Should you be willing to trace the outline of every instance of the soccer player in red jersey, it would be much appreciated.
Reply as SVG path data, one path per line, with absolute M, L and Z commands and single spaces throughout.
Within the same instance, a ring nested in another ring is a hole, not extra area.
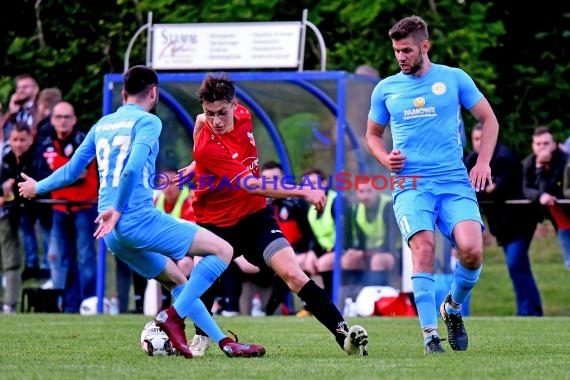
M 367 333 L 361 326 L 354 325 L 349 329 L 346 321 L 325 292 L 306 275 L 297 262 L 294 251 L 280 229 L 271 209 L 267 207 L 266 197 L 277 198 L 298 197 L 304 199 L 319 210 L 324 208 L 327 200 L 324 192 L 311 186 L 285 186 L 277 179 L 260 178 L 258 153 L 253 133 L 251 113 L 235 99 L 235 85 L 226 73 L 207 74 L 198 92 L 204 113 L 198 117 L 198 128 L 194 134 L 194 163 L 181 171 L 185 176 L 195 169 L 196 179 L 196 198 L 193 204 L 197 223 L 231 243 L 237 255 L 243 254 L 246 260 L 259 267 L 268 266 L 306 303 L 306 307 L 334 336 L 341 348 L 349 354 L 366 355 Z M 198 328 L 190 349 L 199 355 L 205 353 L 204 333 Z M 213 298 L 206 292 L 202 298 L 207 308 L 213 304 Z

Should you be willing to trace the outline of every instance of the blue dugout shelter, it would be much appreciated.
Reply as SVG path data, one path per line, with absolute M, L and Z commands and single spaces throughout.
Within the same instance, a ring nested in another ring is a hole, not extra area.
M 236 83 L 238 101 L 252 112 L 256 143 L 261 161 L 275 160 L 281 163 L 286 174 L 299 177 L 306 168 L 318 167 L 334 179 L 336 173 L 347 172 L 354 176 L 361 174 L 375 175 L 379 174 L 388 175 L 368 153 L 365 140 L 366 123 L 371 92 L 378 81 L 374 78 L 341 71 L 322 72 L 229 72 L 230 76 Z M 161 96 L 156 112 L 163 122 L 157 170 L 165 166 L 181 168 L 193 160 L 192 151 L 193 144 L 192 137 L 195 115 L 202 112 L 196 93 L 206 73 L 159 73 Z M 337 239 L 333 280 L 333 299 L 338 305 L 339 299 L 338 289 L 341 280 L 340 261 L 344 220 L 342 199 L 338 197 L 335 206 L 336 233 Z M 107 74 L 104 79 L 103 114 L 111 113 L 121 105 L 122 74 Z M 103 307 L 106 249 L 102 243 L 99 252 L 98 288 L 99 312 Z M 345 190 L 337 189 L 340 194 Z

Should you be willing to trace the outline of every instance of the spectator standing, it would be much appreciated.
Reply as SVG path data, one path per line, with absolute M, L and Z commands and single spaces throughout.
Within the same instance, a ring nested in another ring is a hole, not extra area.
M 96 161 L 92 161 L 77 181 L 67 187 L 53 191 L 51 195 L 54 202 L 62 202 L 53 205 L 53 226 L 52 230 L 54 245 L 50 250 L 56 255 L 51 262 L 53 288 L 64 289 L 63 311 L 69 313 L 79 312 L 80 303 L 85 299 L 96 295 L 96 288 L 97 257 L 94 234 L 96 226 L 94 221 L 97 217 L 98 177 Z M 67 164 L 87 135 L 79 130 L 74 108 L 70 103 L 63 101 L 54 105 L 50 120 L 53 127 L 53 132 L 45 135 L 39 146 L 46 164 L 54 171 Z
M 568 155 L 558 147 L 552 134 L 547 126 L 538 126 L 532 136 L 532 153 L 525 160 L 523 164 L 524 173 L 523 180 L 523 193 L 526 198 L 543 206 L 548 219 L 552 222 L 557 232 L 557 236 L 562 250 L 565 266 L 570 270 L 570 208 L 557 202 L 564 198 L 563 189 L 564 172 L 567 165 Z
M 47 256 L 51 227 L 51 207 L 28 203 L 21 216 L 20 229 L 22 233 L 25 258 L 25 265 L 22 274 L 22 281 L 31 278 L 49 278 L 49 270 L 46 259 L 42 259 L 42 265 L 40 266 L 38 243 L 36 232 L 36 225 L 38 221 L 42 246 L 42 255 Z M 15 90 L 11 96 L 8 108 L 0 122 L 0 144 L 4 155 L 10 146 L 5 144 L 9 136 L 9 131 L 15 123 L 21 122 L 27 125 L 35 136 L 34 129 L 37 110 L 37 100 L 40 89 L 35 78 L 28 74 L 21 74 L 14 78 Z
M 21 259 L 19 229 L 22 199 L 18 192 L 17 182 L 21 180 L 20 173 L 31 170 L 33 159 L 33 152 L 31 148 L 33 141 L 32 133 L 27 123 L 22 121 L 14 124 L 10 130 L 9 139 L 10 151 L 4 156 L 0 170 L 0 181 L 2 192 L 0 199 L 0 251 L 3 275 L 6 282 L 3 298 L 3 314 L 14 314 L 20 296 L 21 286 Z
M 51 124 L 51 114 L 54 106 L 62 100 L 62 96 L 61 92 L 58 88 L 52 87 L 54 88 L 45 88 L 40 91 L 38 97 L 36 114 L 34 115 L 32 131 L 35 139 L 42 140 L 42 135 L 53 133 L 53 127 Z
M 514 204 L 506 204 L 505 201 L 522 199 L 522 165 L 511 150 L 499 142 L 495 148 L 490 164 L 493 179 L 493 183 L 486 186 L 485 190 L 477 193 L 477 197 L 491 233 L 496 237 L 498 243 L 504 251 L 508 272 L 514 289 L 516 306 L 516 312 L 518 316 L 543 316 L 543 310 L 540 294 L 533 275 L 529 255 L 529 250 L 537 223 L 541 220 L 540 211 L 535 205 Z M 471 170 L 476 163 L 480 149 L 482 128 L 478 122 L 474 127 L 471 135 L 472 139 L 473 151 L 466 156 L 465 163 L 467 170 Z
M 0 134 L 2 134 L 0 141 L 6 142 L 9 137 L 9 132 L 13 125 L 18 122 L 24 122 L 32 131 L 34 126 L 34 118 L 37 108 L 37 98 L 40 90 L 37 82 L 30 74 L 21 74 L 14 78 L 15 91 L 11 96 L 8 108 L 0 121 L 1 127 Z

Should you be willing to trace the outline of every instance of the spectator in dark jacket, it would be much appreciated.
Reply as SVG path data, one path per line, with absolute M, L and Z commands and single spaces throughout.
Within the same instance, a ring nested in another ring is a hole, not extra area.
M 3 314 L 12 314 L 16 312 L 16 305 L 20 297 L 21 279 L 20 271 L 21 263 L 19 228 L 23 200 L 18 193 L 17 183 L 21 179 L 20 172 L 31 172 L 33 157 L 31 146 L 33 141 L 31 129 L 24 121 L 14 122 L 9 134 L 9 140 L 10 150 L 3 158 L 0 170 L 0 182 L 1 186 L 0 201 L 0 250 L 3 275 L 6 281 L 3 298 Z
M 532 271 L 529 256 L 529 248 L 538 222 L 541 218 L 538 207 L 531 204 L 505 204 L 506 200 L 519 200 L 523 198 L 522 189 L 522 167 L 520 162 L 511 150 L 501 143 L 497 143 L 490 164 L 494 182 L 486 187 L 485 191 L 477 192 L 477 196 L 490 231 L 496 238 L 498 243 L 503 249 L 509 274 L 514 288 L 517 311 L 518 316 L 543 316 L 541 298 Z M 477 124 L 473 127 L 472 136 L 473 151 L 465 159 L 465 164 L 469 172 L 475 164 L 479 153 L 481 134 L 481 124 Z
M 547 127 L 541 126 L 536 129 L 532 137 L 532 147 L 533 153 L 526 158 L 523 165 L 524 169 L 523 188 L 524 196 L 531 201 L 541 205 L 556 229 L 558 238 L 562 251 L 565 265 L 570 270 L 570 210 L 568 206 L 557 201 L 563 198 L 563 177 L 568 157 L 565 152 L 558 148 L 553 136 Z

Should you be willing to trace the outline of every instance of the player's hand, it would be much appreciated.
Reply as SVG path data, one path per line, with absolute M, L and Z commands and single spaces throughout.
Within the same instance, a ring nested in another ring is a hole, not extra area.
M 194 160 L 193 162 L 189 164 L 189 165 L 178 170 L 178 174 L 173 177 L 175 178 L 170 178 L 170 182 L 176 185 L 178 185 L 183 184 L 187 182 L 191 179 L 190 176 L 195 173 L 196 163 Z
M 17 114 L 21 108 L 23 103 L 26 100 L 18 93 L 13 93 L 11 96 L 9 104 L 8 112 L 13 115 Z
M 29 199 L 33 198 L 37 195 L 36 191 L 36 187 L 37 181 L 30 177 L 24 173 L 21 173 L 21 177 L 25 180 L 22 182 L 18 183 L 19 193 L 22 197 Z
M 484 164 L 477 162 L 471 171 L 469 175 L 471 184 L 477 192 L 480 191 L 484 191 L 487 185 L 493 184 L 490 167 L 488 164 Z
M 113 230 L 121 215 L 122 214 L 113 208 L 110 208 L 102 212 L 101 212 L 95 220 L 95 222 L 98 226 L 93 236 L 97 239 L 101 239 Z
M 255 266 L 245 259 L 243 255 L 240 256 L 233 260 L 243 273 L 248 274 L 255 274 L 260 272 L 260 271 L 259 267 Z
M 320 212 L 324 209 L 327 203 L 327 198 L 325 192 L 321 190 L 311 189 L 307 189 L 309 190 L 305 190 L 305 192 L 304 199 L 309 203 L 314 205 L 316 210 Z
M 402 154 L 400 150 L 396 149 L 390 152 L 387 158 L 386 165 L 385 163 L 386 168 L 390 170 L 392 172 L 398 172 L 402 170 L 403 169 L 406 157 Z

